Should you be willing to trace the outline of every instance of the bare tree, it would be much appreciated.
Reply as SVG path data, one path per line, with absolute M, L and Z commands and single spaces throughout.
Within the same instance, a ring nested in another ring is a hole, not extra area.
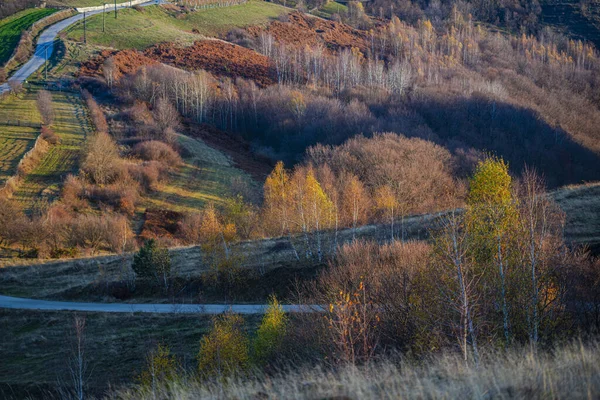
M 459 335 L 459 341 L 465 362 L 468 362 L 469 342 L 472 348 L 474 360 L 478 364 L 479 358 L 475 328 L 473 318 L 473 299 L 475 295 L 475 285 L 477 280 L 467 259 L 468 247 L 468 242 L 463 225 L 462 217 L 452 211 L 442 223 L 441 233 L 436 238 L 436 245 L 441 264 L 441 271 L 448 274 L 450 279 L 441 279 L 440 287 L 444 301 L 451 305 L 460 314 Z
M 85 330 L 86 320 L 85 316 L 75 315 L 73 323 L 73 327 L 74 341 L 72 345 L 72 353 L 69 362 L 70 375 L 73 386 L 75 397 L 79 400 L 83 400 L 86 382 L 88 377 L 87 364 L 85 357 L 85 341 L 86 343 Z
M 51 93 L 45 90 L 41 90 L 38 94 L 36 103 L 44 124 L 47 125 L 52 125 L 54 118 L 54 111 L 52 101 L 52 97 Z
M 179 125 L 179 119 L 180 117 L 178 112 L 167 97 L 160 97 L 156 102 L 154 109 L 154 117 L 159 127 L 163 131 L 168 128 L 176 129 Z

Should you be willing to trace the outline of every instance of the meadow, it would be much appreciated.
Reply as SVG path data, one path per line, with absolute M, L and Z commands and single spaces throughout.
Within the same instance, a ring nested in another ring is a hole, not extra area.
M 14 195 L 15 199 L 20 202 L 26 211 L 30 211 L 42 199 L 50 200 L 57 197 L 62 183 L 67 174 L 77 172 L 80 154 L 87 135 L 92 131 L 87 111 L 78 94 L 53 92 L 53 102 L 55 113 L 55 118 L 53 129 L 60 139 L 59 144 L 53 145 L 37 167 L 29 173 Z
M 28 29 L 36 22 L 54 13 L 57 10 L 50 8 L 42 8 L 38 9 L 27 9 L 0 21 L 0 43 L 3 43 L 0 47 L 0 65 L 5 64 L 11 56 L 20 39 L 22 32 Z
M 102 15 L 95 15 L 87 20 L 87 40 L 88 44 L 113 47 L 120 49 L 144 49 L 152 45 L 164 42 L 173 42 L 181 44 L 190 44 L 204 36 L 222 36 L 235 27 L 243 27 L 260 24 L 264 24 L 290 11 L 278 5 L 261 1 L 250 1 L 245 4 L 184 13 L 167 6 L 150 6 L 139 10 L 133 9 L 119 10 L 118 17 L 114 19 L 114 14 L 107 13 L 105 21 L 105 33 L 102 32 Z M 83 24 L 79 23 L 66 30 L 69 39 L 82 41 L 83 35 Z

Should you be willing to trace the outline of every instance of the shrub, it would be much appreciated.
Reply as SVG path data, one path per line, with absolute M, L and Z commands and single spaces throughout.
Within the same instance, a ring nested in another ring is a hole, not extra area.
M 172 147 L 165 143 L 153 140 L 138 143 L 133 149 L 133 154 L 145 161 L 158 161 L 168 166 L 173 167 L 180 165 L 182 161 L 179 155 Z
M 46 125 L 43 125 L 41 129 L 41 136 L 44 140 L 50 144 L 54 145 L 59 143 L 60 141 L 60 137 L 56 134 L 52 128 Z
M 148 162 L 145 162 L 141 164 L 128 164 L 128 172 L 131 178 L 138 183 L 144 191 L 149 192 L 157 190 L 159 181 L 161 177 L 163 168 L 162 168 L 161 164 L 155 161 Z
M 201 339 L 199 352 L 197 357 L 198 361 L 198 371 L 201 376 L 207 378 L 213 378 L 215 377 L 223 379 L 243 372 L 248 366 L 249 357 L 248 352 L 248 340 L 242 330 L 244 320 L 241 316 L 233 314 L 225 314 L 214 319 L 212 331 Z
M 123 172 L 123 166 L 119 154 L 119 150 L 115 142 L 107 133 L 99 132 L 89 138 L 85 150 L 85 157 L 82 166 L 83 171 L 91 182 L 102 185 L 114 182 Z
M 154 393 L 158 385 L 164 384 L 172 381 L 176 378 L 178 366 L 175 356 L 171 354 L 169 347 L 166 345 L 159 344 L 158 347 L 149 353 L 146 359 L 146 367 L 140 375 L 139 380 L 142 387 L 149 388 Z

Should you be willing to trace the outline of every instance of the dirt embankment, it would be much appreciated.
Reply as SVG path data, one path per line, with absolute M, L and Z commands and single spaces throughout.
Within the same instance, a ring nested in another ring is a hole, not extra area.
M 81 64 L 79 72 L 80 76 L 103 76 L 103 64 L 106 59 L 112 57 L 115 65 L 117 79 L 124 75 L 134 72 L 142 66 L 163 63 L 187 70 L 204 70 L 218 76 L 237 77 L 254 80 L 257 84 L 264 86 L 276 83 L 276 73 L 274 64 L 269 58 L 247 48 L 216 40 L 204 40 L 195 42 L 193 46 L 181 47 L 171 44 L 161 44 L 148 48 L 144 53 L 134 50 L 112 51 L 104 51 L 94 58 Z
M 276 41 L 295 46 L 315 46 L 320 43 L 324 44 L 326 48 L 333 51 L 337 51 L 354 47 L 359 48 L 361 52 L 366 53 L 368 48 L 368 33 L 345 24 L 333 21 L 309 17 L 297 12 L 289 15 L 289 22 L 274 21 L 266 27 L 254 26 L 247 29 L 250 34 L 258 38 L 262 32 L 266 32 L 274 37 Z

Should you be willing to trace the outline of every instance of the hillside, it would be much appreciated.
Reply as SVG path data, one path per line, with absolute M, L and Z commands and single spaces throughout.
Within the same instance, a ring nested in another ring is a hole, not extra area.
M 114 47 L 120 49 L 144 49 L 154 44 L 166 42 L 175 42 L 181 44 L 190 44 L 204 36 L 222 36 L 235 27 L 242 27 L 265 23 L 289 12 L 286 8 L 271 3 L 260 1 L 250 1 L 243 4 L 220 8 L 216 8 L 191 12 L 182 12 L 168 6 L 151 6 L 140 10 L 128 9 L 120 11 L 117 20 L 107 14 L 105 32 L 102 32 L 102 15 L 92 16 L 87 22 L 87 37 L 88 43 L 97 45 Z M 80 41 L 83 36 L 83 27 L 81 23 L 71 27 L 66 30 L 70 39 Z
M 600 394 L 598 338 L 600 315 L 600 51 L 589 40 L 595 40 L 597 13 L 593 2 L 470 1 L 380 0 L 341 3 L 312 0 L 180 0 L 122 8 L 116 13 L 76 15 L 44 33 L 30 62 L 24 59 L 0 97 L 0 332 L 0 398 L 104 398 L 125 400 L 171 398 L 328 398 L 596 398 Z M 51 9 L 35 8 L 37 0 L 0 3 L 7 44 L 30 21 L 13 22 Z M 97 0 L 51 0 L 47 7 L 96 6 Z M 54 44 L 46 64 L 46 43 Z

